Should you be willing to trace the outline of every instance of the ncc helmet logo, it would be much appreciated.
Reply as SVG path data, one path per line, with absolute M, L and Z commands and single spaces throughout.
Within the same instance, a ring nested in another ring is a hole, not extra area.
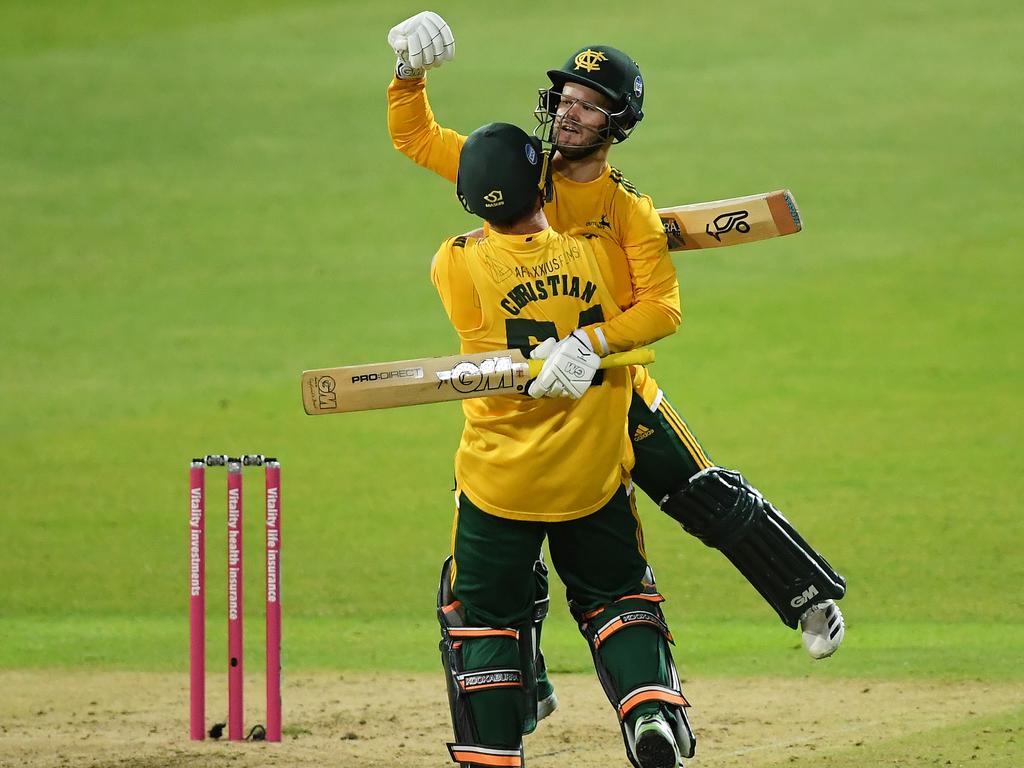
M 526 144 L 524 149 L 525 149 L 526 158 L 531 165 L 537 165 L 537 154 L 535 149 L 532 144 Z
M 484 196 L 485 207 L 495 207 L 503 205 L 503 191 L 497 189 L 490 192 Z
M 609 60 L 604 52 L 588 49 L 578 53 L 574 60 L 574 69 L 578 70 L 582 69 L 590 72 L 599 71 L 601 62 Z

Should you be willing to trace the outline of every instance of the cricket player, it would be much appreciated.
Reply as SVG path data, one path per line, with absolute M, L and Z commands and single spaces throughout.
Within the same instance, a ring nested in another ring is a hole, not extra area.
M 623 458 L 629 445 L 624 426 L 632 397 L 631 373 L 625 367 L 598 371 L 601 356 L 647 344 L 674 332 L 680 320 L 678 283 L 668 253 L 650 252 L 643 273 L 622 276 L 645 287 L 640 298 L 622 307 L 616 299 L 618 275 L 610 274 L 601 238 L 558 234 L 548 225 L 543 206 L 550 169 L 541 141 L 512 125 L 496 123 L 475 130 L 463 144 L 457 176 L 458 195 L 466 209 L 490 223 L 486 238 L 458 236 L 444 242 L 433 259 L 430 275 L 465 353 L 496 351 L 529 343 L 545 365 L 524 394 L 463 400 L 465 426 L 455 459 L 456 503 L 451 556 L 443 566 L 438 603 L 444 663 L 456 742 L 448 746 L 453 760 L 465 767 L 523 765 L 522 735 L 533 730 L 537 719 L 534 630 L 537 595 L 533 569 L 546 535 L 553 564 L 567 588 L 570 608 L 590 646 L 601 683 L 618 716 L 629 760 L 639 768 L 674 768 L 696 745 L 684 711 L 686 704 L 668 645 L 671 639 L 643 546 L 643 536 Z
M 844 620 L 834 601 L 845 594 L 845 581 L 741 474 L 714 465 L 646 368 L 632 368 L 632 396 L 626 422 L 634 461 L 632 480 L 685 530 L 725 554 L 790 627 L 801 626 L 804 645 L 813 658 L 825 658 L 837 650 L 844 636 Z M 552 85 L 540 91 L 537 132 L 552 150 L 552 185 L 543 210 L 555 231 L 589 235 L 601 239 L 618 306 L 624 307 L 643 299 L 644 283 L 631 283 L 625 275 L 641 274 L 667 252 L 667 241 L 653 203 L 607 162 L 611 145 L 626 140 L 643 117 L 645 85 L 637 63 L 617 49 L 603 45 L 588 45 L 572 55 L 561 68 L 547 71 Z M 408 19 L 391 29 L 387 39 L 399 58 L 388 90 L 389 128 L 394 146 L 417 163 L 454 182 L 465 137 L 437 124 L 427 99 L 425 71 L 454 58 L 455 39 L 447 22 L 429 10 Z M 539 687 L 542 718 L 557 704 L 542 668 Z M 602 338 L 594 338 L 595 350 L 606 352 Z

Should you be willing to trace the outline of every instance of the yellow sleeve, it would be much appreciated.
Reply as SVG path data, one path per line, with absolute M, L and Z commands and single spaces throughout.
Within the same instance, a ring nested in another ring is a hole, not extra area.
M 467 138 L 451 129 L 442 128 L 435 120 L 426 95 L 426 77 L 404 80 L 394 77 L 388 88 L 388 128 L 394 147 L 419 165 L 432 171 L 454 183 L 457 177 L 460 151 Z
M 456 331 L 468 333 L 479 329 L 483 321 L 479 298 L 466 264 L 466 246 L 468 242 L 464 235 L 446 240 L 441 246 L 432 260 L 430 273 L 431 279 L 439 295 L 446 312 Z
M 654 342 L 675 332 L 681 321 L 679 287 L 674 267 L 671 261 L 663 226 L 649 197 L 643 196 L 635 200 L 627 221 L 627 229 L 622 240 L 633 290 L 633 304 L 621 314 L 605 322 L 585 327 L 595 350 L 602 354 L 623 351 Z M 590 243 L 599 249 L 604 247 L 598 239 L 591 239 Z M 598 254 L 599 258 L 609 258 L 603 254 Z

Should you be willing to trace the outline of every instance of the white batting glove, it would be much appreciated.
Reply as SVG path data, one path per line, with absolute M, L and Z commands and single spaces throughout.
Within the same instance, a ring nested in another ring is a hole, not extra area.
M 531 382 L 528 392 L 533 398 L 548 397 L 559 397 L 566 396 L 564 388 L 558 381 L 553 382 L 550 386 L 543 388 L 538 384 L 539 374 L 538 378 Z M 545 360 L 551 356 L 558 343 L 557 339 L 549 337 L 536 346 L 530 355 L 531 359 L 540 360 Z
M 531 353 L 531 357 L 535 359 L 545 358 L 545 362 L 539 374 L 529 387 L 528 394 L 533 398 L 548 397 L 568 397 L 577 400 L 587 391 L 600 364 L 600 357 L 594 352 L 588 337 L 583 331 L 576 330 L 557 343 L 552 339 L 546 340 Z
M 424 70 L 441 66 L 444 62 L 454 59 L 455 42 L 453 34 L 448 24 L 437 13 L 425 11 L 409 18 L 392 28 L 388 34 L 388 43 L 398 56 L 397 75 L 404 78 L 422 76 Z

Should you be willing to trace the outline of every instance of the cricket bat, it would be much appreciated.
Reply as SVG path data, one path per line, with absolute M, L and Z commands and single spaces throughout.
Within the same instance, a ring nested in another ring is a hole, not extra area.
M 767 193 L 729 199 L 657 209 L 667 236 L 670 252 L 727 246 L 792 234 L 802 230 L 801 217 L 793 195 L 787 188 Z
M 527 382 L 538 375 L 544 361 L 529 359 L 518 349 L 310 370 L 304 371 L 301 378 L 303 406 L 308 415 L 319 415 L 370 410 L 489 396 L 524 393 Z M 601 359 L 600 368 L 648 364 L 655 359 L 654 350 L 643 348 L 609 355 Z

